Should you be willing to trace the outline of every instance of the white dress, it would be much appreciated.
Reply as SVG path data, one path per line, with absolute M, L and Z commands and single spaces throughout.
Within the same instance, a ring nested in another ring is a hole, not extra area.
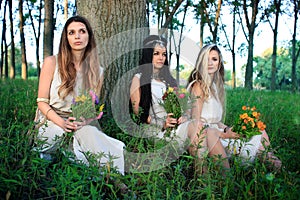
M 252 137 L 249 141 L 241 145 L 240 149 L 241 140 L 237 139 L 221 139 L 221 142 L 226 151 L 228 155 L 229 156 L 235 153 L 239 154 L 242 158 L 247 159 L 245 160 L 253 161 L 258 151 L 262 144 L 261 143 L 261 135 L 257 135 Z M 201 117 L 201 121 L 205 124 L 212 128 L 216 128 L 220 130 L 221 131 L 223 131 L 223 129 L 219 129 L 217 123 L 221 122 L 222 118 L 223 110 L 221 102 L 219 100 L 212 96 L 210 96 L 204 103 L 202 108 Z M 214 85 L 214 89 L 217 91 L 215 84 Z
M 156 126 L 158 128 L 151 130 L 153 131 L 152 133 L 149 129 L 149 134 L 160 139 L 164 138 L 164 136 L 166 132 L 167 131 L 161 131 L 162 128 L 167 116 L 167 114 L 165 110 L 161 104 L 160 106 L 160 102 L 162 102 L 162 98 L 167 88 L 165 83 L 161 81 L 158 81 L 152 78 L 151 82 L 152 102 L 152 106 L 150 109 L 149 114 L 151 117 L 151 124 Z M 170 141 L 172 140 L 178 142 L 179 145 L 182 150 L 186 149 L 188 143 L 187 138 L 188 140 L 188 133 L 187 135 L 188 127 L 190 121 L 186 121 L 178 126 L 177 128 L 169 138 L 165 138 L 166 140 Z M 141 74 L 134 75 L 140 79 L 141 75 Z
M 105 134 L 95 126 L 90 125 L 86 125 L 81 128 L 74 133 L 73 140 L 71 147 L 75 155 L 76 159 L 80 160 L 87 164 L 88 164 L 87 158 L 84 154 L 89 153 L 101 155 L 99 159 L 99 164 L 104 165 L 111 161 L 109 157 L 113 156 L 113 166 L 122 174 L 124 174 L 124 146 L 125 146 L 123 142 L 108 136 Z M 65 132 L 62 128 L 53 123 L 52 121 L 46 120 L 46 123 L 39 128 L 36 142 L 38 146 L 36 149 L 42 153 L 49 154 L 54 153 L 59 147 L 61 139 L 57 139 L 57 136 L 62 137 Z M 74 95 L 68 95 L 64 100 L 60 99 L 57 92 L 59 87 L 61 83 L 60 77 L 58 71 L 58 66 L 56 63 L 56 68 L 54 74 L 53 80 L 51 84 L 50 93 L 50 101 L 49 105 L 53 108 L 67 113 L 71 113 L 71 109 L 72 99 L 80 94 L 79 93 L 82 80 L 81 74 L 77 73 L 76 84 L 75 88 Z M 38 109 L 38 114 L 37 116 L 39 121 L 43 121 L 45 117 Z M 101 67 L 101 74 L 103 73 L 103 69 Z M 37 141 L 44 141 L 43 144 Z

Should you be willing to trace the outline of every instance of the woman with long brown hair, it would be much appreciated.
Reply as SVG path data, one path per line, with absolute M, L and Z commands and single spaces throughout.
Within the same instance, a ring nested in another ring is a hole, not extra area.
M 58 54 L 45 58 L 41 72 L 37 99 L 38 109 L 36 120 L 40 122 L 36 142 L 38 150 L 42 153 L 41 155 L 53 153 L 58 149 L 63 135 L 67 132 L 74 132 L 71 144 L 71 148 L 76 158 L 88 164 L 88 160 L 86 156 L 89 153 L 102 155 L 98 160 L 101 165 L 110 162 L 110 155 L 114 156 L 113 164 L 120 173 L 124 174 L 124 155 L 123 153 L 124 143 L 108 136 L 96 127 L 91 125 L 91 122 L 97 122 L 97 118 L 90 118 L 86 119 L 82 117 L 78 118 L 73 117 L 71 107 L 73 99 L 87 91 L 93 90 L 99 96 L 103 80 L 103 68 L 100 67 L 97 54 L 96 44 L 93 32 L 88 20 L 80 16 L 75 16 L 68 19 L 63 29 L 60 41 Z

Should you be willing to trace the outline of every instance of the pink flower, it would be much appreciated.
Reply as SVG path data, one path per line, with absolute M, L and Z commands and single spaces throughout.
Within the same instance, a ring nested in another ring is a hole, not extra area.
M 181 97 L 181 99 L 185 97 L 185 94 L 181 93 L 179 96 L 180 99 Z
M 100 112 L 98 116 L 95 118 L 98 120 L 103 116 L 103 112 Z
M 92 98 L 92 102 L 97 105 L 98 105 L 99 101 L 98 96 L 91 90 L 90 89 L 89 93 Z

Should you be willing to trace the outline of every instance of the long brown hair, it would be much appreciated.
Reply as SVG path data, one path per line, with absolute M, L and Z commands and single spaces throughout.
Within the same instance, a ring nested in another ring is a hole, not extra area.
M 81 16 L 73 16 L 67 20 L 63 29 L 60 41 L 58 55 L 58 64 L 59 68 L 58 68 L 61 80 L 61 84 L 58 91 L 59 96 L 64 99 L 66 96 L 74 91 L 74 89 L 76 78 L 76 70 L 74 66 L 72 50 L 67 37 L 68 36 L 67 29 L 69 25 L 73 22 L 80 22 L 85 24 L 89 36 L 89 40 L 84 52 L 81 62 L 82 66 L 83 84 L 83 89 L 93 89 L 98 95 L 100 92 L 100 67 L 97 50 L 96 43 L 94 36 L 93 31 L 90 24 L 87 19 Z

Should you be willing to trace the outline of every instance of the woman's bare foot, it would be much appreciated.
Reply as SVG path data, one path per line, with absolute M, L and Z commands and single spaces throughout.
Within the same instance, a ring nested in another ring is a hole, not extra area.
M 273 152 L 268 152 L 266 157 L 266 161 L 272 164 L 272 166 L 277 170 L 275 171 L 279 171 L 281 169 L 282 165 L 282 163 L 280 159 L 273 154 Z

